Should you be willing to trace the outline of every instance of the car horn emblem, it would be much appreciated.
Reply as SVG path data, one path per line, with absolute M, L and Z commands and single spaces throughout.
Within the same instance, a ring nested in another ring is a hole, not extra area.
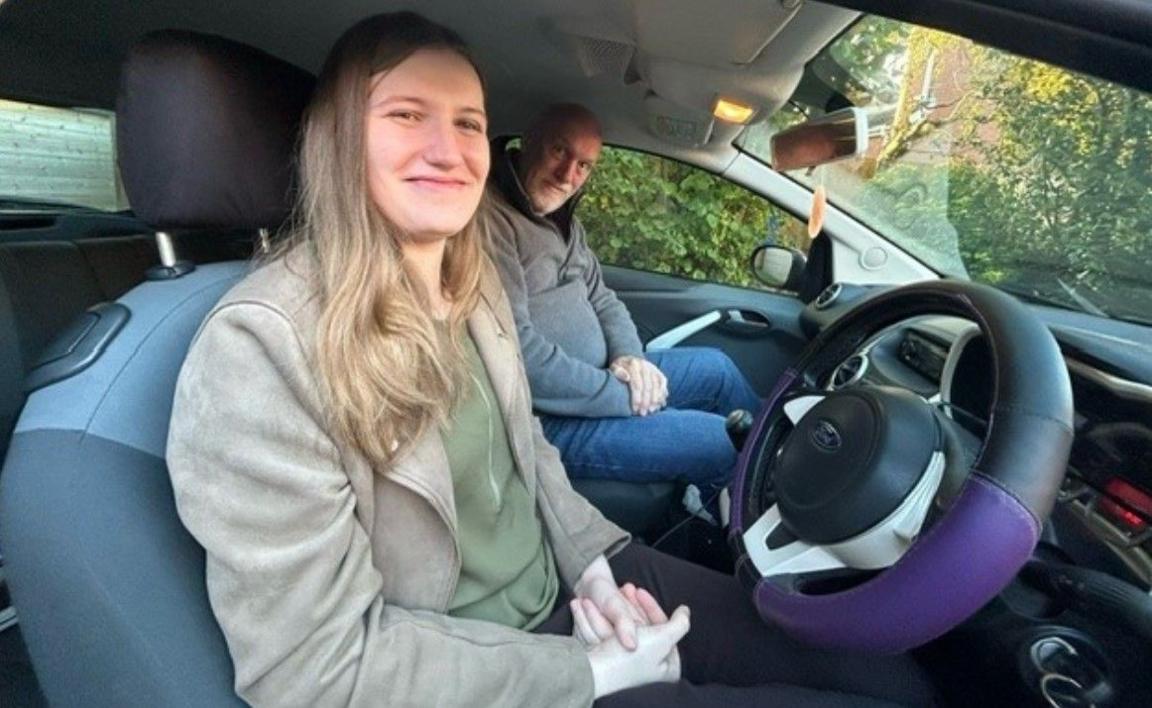
M 835 452 L 842 446 L 842 438 L 840 433 L 834 425 L 828 420 L 820 419 L 810 433 L 812 441 L 819 449 L 829 452 Z

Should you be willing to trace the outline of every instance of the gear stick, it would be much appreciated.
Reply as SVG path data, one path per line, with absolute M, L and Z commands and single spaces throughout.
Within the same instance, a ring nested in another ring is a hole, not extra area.
M 725 427 L 728 435 L 736 451 L 740 452 L 752 427 L 754 420 L 752 413 L 745 409 L 735 409 L 726 416 L 725 423 Z

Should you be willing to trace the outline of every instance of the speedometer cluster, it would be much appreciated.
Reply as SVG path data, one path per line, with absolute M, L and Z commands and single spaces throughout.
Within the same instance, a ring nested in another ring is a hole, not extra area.
M 948 343 L 921 331 L 910 328 L 904 331 L 899 345 L 898 352 L 901 362 L 929 380 L 937 382 L 941 381 L 949 350 Z

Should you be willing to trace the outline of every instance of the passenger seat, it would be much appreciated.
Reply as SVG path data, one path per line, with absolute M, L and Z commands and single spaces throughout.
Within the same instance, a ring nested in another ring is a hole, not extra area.
M 208 310 L 249 268 L 243 261 L 202 265 L 180 278 L 141 283 L 109 306 L 121 320 L 95 360 L 79 373 L 32 392 L 20 414 L 0 482 L 0 535 L 7 557 L 7 574 L 28 649 L 48 702 L 56 706 L 242 706 L 232 689 L 233 664 L 204 592 L 204 553 L 178 520 L 164 458 L 174 383 L 193 334 Z M 130 55 L 123 72 L 118 107 L 120 163 L 126 190 L 137 215 L 157 231 L 275 228 L 287 217 L 291 202 L 292 153 L 301 114 L 314 82 L 308 73 L 252 48 L 220 38 L 168 30 L 145 38 Z M 77 327 L 75 345 L 84 346 L 91 328 Z

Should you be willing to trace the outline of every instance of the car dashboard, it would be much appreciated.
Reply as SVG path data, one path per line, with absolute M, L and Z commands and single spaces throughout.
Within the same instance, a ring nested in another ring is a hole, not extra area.
M 1049 327 L 1063 354 L 1073 391 L 1074 442 L 1057 503 L 1034 554 L 1035 563 L 1070 570 L 1071 576 L 1120 582 L 1147 616 L 1152 585 L 1152 335 L 1147 328 L 1128 327 L 1082 314 L 1028 305 Z M 1107 700 L 1095 701 L 1099 705 L 1146 705 L 1152 691 L 1145 664 L 1152 659 L 1148 638 L 1135 628 L 1149 624 L 1146 615 L 1134 622 L 1089 602 L 1061 604 L 1060 592 L 1045 591 L 1023 573 L 986 609 L 935 651 L 948 672 L 970 662 L 974 648 L 986 656 L 988 672 L 1004 672 L 1004 666 L 1016 666 L 1016 672 L 998 682 L 973 683 L 971 676 L 952 677 L 972 691 L 960 702 L 1004 700 L 1007 694 L 1028 702 L 1038 699 L 1040 676 L 1029 668 L 1046 642 L 1063 642 L 1079 648 L 1081 658 L 1092 654 L 1099 670 L 1110 675 Z M 877 334 L 840 362 L 821 385 L 830 391 L 860 385 L 896 386 L 916 392 L 981 440 L 993 415 L 995 376 L 991 348 L 974 322 L 951 316 L 927 316 L 906 320 Z M 806 307 L 800 325 L 810 338 L 879 289 L 835 283 Z
M 1096 536 L 1114 550 L 1146 588 L 1152 586 L 1152 384 L 1104 369 L 1098 356 L 1091 359 L 1076 347 L 1063 343 L 1058 327 L 1053 332 L 1064 353 L 1073 390 L 1075 438 L 1060 501 L 1076 511 Z M 991 354 L 984 338 L 973 323 L 953 317 L 935 317 L 906 322 L 874 339 L 839 365 L 825 384 L 831 390 L 859 384 L 899 386 L 919 393 L 977 436 L 982 436 L 992 413 L 994 379 Z

